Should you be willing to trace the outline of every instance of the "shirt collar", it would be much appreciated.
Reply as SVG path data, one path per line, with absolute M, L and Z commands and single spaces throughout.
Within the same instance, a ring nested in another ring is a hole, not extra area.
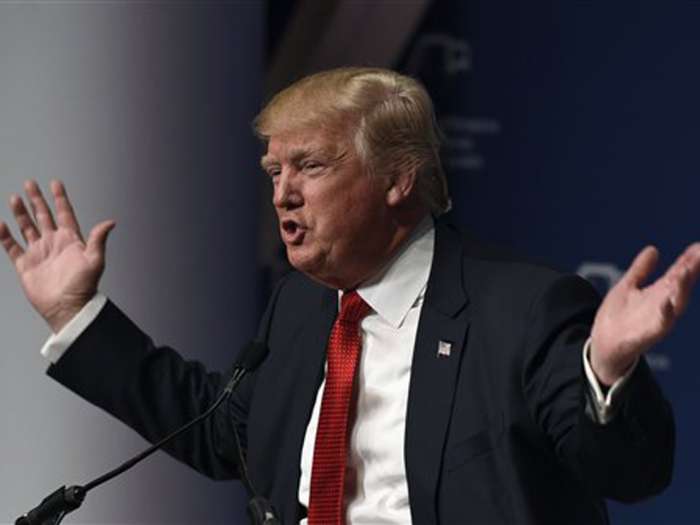
M 424 296 L 429 276 L 433 258 L 435 229 L 431 215 L 422 220 L 409 237 L 401 249 L 379 274 L 357 288 L 358 293 L 372 308 L 379 315 L 394 328 L 399 328 L 413 305 Z

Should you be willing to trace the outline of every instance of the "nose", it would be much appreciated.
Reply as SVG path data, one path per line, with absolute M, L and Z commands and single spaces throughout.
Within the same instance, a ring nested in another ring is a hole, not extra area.
M 296 207 L 301 205 L 303 201 L 294 172 L 290 169 L 283 169 L 279 175 L 275 178 L 273 185 L 273 205 L 277 208 L 282 208 L 287 209 Z

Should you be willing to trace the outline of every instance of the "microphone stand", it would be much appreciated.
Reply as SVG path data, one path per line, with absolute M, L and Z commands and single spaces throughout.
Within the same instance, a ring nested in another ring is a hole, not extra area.
M 97 478 L 82 486 L 78 485 L 68 487 L 62 486 L 44 499 L 37 507 L 15 520 L 15 525 L 59 525 L 66 515 L 80 507 L 89 491 L 103 484 L 131 468 L 155 452 L 170 441 L 210 416 L 231 394 L 249 370 L 239 366 L 234 369 L 232 376 L 223 392 L 214 404 L 205 412 L 179 429 L 171 433 L 133 458 L 127 461 L 115 469 Z M 243 463 L 240 469 L 245 472 L 244 481 L 251 491 L 252 487 L 247 476 L 247 469 Z M 239 454 L 242 461 L 242 452 L 237 433 L 234 433 Z M 272 525 L 276 522 L 263 521 L 259 523 Z
M 241 479 L 250 497 L 247 507 L 247 512 L 251 525 L 281 525 L 281 521 L 277 518 L 275 509 L 267 499 L 260 496 L 254 488 L 248 474 L 247 464 L 245 458 L 238 433 L 234 431 L 234 439 L 236 446 L 240 469 Z

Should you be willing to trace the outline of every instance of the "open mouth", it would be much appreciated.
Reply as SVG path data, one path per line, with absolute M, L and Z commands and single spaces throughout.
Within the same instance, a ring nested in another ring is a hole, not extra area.
M 295 245 L 301 244 L 306 230 L 305 228 L 295 221 L 288 219 L 281 221 L 281 236 L 284 243 Z

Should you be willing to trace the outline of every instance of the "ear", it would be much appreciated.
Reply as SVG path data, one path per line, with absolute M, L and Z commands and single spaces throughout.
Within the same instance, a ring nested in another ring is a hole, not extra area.
M 389 180 L 389 185 L 386 192 L 386 202 L 388 206 L 393 207 L 403 204 L 410 198 L 413 192 L 416 182 L 417 171 L 415 167 L 404 166 L 392 174 Z

